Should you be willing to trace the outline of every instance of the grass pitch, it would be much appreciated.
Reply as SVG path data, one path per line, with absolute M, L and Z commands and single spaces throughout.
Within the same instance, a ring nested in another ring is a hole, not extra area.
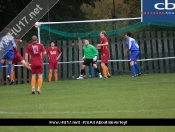
M 45 82 L 43 83 L 42 90 L 40 95 L 37 94 L 33 95 L 31 93 L 30 84 L 18 85 L 12 85 L 0 86 L 0 118 L 175 118 L 175 74 L 151 74 L 147 75 L 142 75 L 141 77 L 133 78 L 129 76 L 116 76 L 109 79 L 101 79 L 97 78 L 93 79 L 75 80 L 68 81 L 50 82 L 51 83 Z M 114 132 L 118 131 L 125 132 L 131 131 L 136 132 L 158 131 L 162 132 L 166 131 L 168 132 L 175 131 L 175 127 L 75 127 L 59 127 L 53 126 L 55 127 L 0 127 L 0 132 L 11 132 L 24 132 L 37 131 L 41 132 L 48 131 L 59 131 L 64 132 L 73 131 L 78 132 L 76 131 L 92 132 L 90 131 L 101 132 Z

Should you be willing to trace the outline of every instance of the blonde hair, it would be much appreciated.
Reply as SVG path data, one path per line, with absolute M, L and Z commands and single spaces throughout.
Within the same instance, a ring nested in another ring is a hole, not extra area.
M 103 36 L 106 36 L 106 32 L 107 31 L 103 30 L 100 32 L 105 35 Z

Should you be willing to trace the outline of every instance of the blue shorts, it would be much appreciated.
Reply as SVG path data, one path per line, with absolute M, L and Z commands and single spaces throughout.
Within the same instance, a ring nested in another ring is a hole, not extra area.
M 6 59 L 9 61 L 13 61 L 14 57 L 14 51 L 13 50 L 9 50 L 6 54 L 6 52 L 2 54 L 2 58 L 0 58 L 5 60 Z
M 131 51 L 130 60 L 131 61 L 137 61 L 138 57 L 140 53 L 140 51 L 135 50 L 137 51 Z

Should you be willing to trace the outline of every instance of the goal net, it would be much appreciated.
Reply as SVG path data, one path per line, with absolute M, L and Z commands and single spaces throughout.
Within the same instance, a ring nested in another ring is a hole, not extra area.
M 78 77 L 80 73 L 80 67 L 82 63 L 81 58 L 82 60 L 83 55 L 82 50 L 83 40 L 88 39 L 94 46 L 100 42 L 99 32 L 102 30 L 106 30 L 108 41 L 109 39 L 110 59 L 108 65 L 110 71 L 112 75 L 129 74 L 131 73 L 129 62 L 129 55 L 125 55 L 126 41 L 124 35 L 128 30 L 134 35 L 131 37 L 135 38 L 139 45 L 141 53 L 138 62 L 141 68 L 142 74 L 155 73 L 171 73 L 175 72 L 175 23 L 146 23 L 140 22 L 142 18 L 123 18 L 121 19 L 92 20 L 84 21 L 79 21 L 57 22 L 40 22 L 41 26 L 38 30 L 38 34 L 40 42 L 45 45 L 46 48 L 49 47 L 49 43 L 52 39 L 57 42 L 57 46 L 61 49 L 63 53 L 59 61 L 59 79 L 70 79 Z M 96 76 L 96 75 L 91 67 L 86 69 L 85 77 L 92 77 Z M 48 72 L 48 64 L 47 60 L 45 62 L 44 77 L 46 80 Z M 98 65 L 100 68 L 100 61 L 101 57 L 99 54 L 98 58 L 99 62 Z

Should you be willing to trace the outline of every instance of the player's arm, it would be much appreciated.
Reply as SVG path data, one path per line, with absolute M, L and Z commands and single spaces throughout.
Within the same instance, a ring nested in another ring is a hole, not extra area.
M 57 51 L 59 54 L 56 59 L 59 60 L 59 59 L 62 54 L 61 50 L 58 48 L 58 51 Z
M 16 47 L 16 43 L 14 38 L 14 36 L 12 40 L 13 46 L 14 47 Z
M 23 42 L 22 41 L 21 39 L 14 39 L 16 44 L 19 43 Z
M 44 47 L 43 44 L 41 50 L 43 57 L 42 55 L 43 58 L 43 62 L 47 54 L 47 52 Z
M 1 39 L 0 37 L 0 50 L 2 50 L 3 46 Z
M 43 53 L 43 61 L 44 61 L 47 55 L 47 52 L 45 50 Z
M 97 44 L 98 47 L 107 46 L 108 46 L 108 42 L 103 43 L 105 44 Z
M 59 52 L 61 53 L 57 56 L 57 60 L 59 60 L 59 59 L 62 54 L 62 52 Z
M 97 60 L 98 52 L 98 51 L 93 45 L 91 49 L 93 51 L 95 56 L 94 55 L 93 61 L 96 61 Z
M 130 48 L 128 39 L 126 42 L 126 48 L 127 46 L 125 53 L 128 54 Z M 131 44 L 130 43 L 130 45 L 131 45 Z
M 82 59 L 83 60 L 85 60 L 86 59 L 84 46 L 83 45 L 83 49 L 84 55 Z
M 28 62 L 28 55 L 30 54 L 26 53 L 25 54 L 25 60 L 27 64 Z

